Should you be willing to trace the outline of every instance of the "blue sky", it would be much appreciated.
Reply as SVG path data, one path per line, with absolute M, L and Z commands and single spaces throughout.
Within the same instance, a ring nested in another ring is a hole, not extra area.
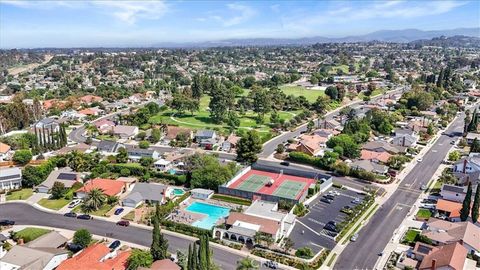
M 148 46 L 161 42 L 182 42 L 216 40 L 235 38 L 247 38 L 266 37 L 289 38 L 317 36 L 337 37 L 364 34 L 378 30 L 415 28 L 425 30 L 450 29 L 460 27 L 478 27 L 480 23 L 480 2 L 475 0 L 467 1 L 336 1 L 239 1 L 233 2 L 223 1 L 33 1 L 0 0 L 0 48 L 118 46 Z

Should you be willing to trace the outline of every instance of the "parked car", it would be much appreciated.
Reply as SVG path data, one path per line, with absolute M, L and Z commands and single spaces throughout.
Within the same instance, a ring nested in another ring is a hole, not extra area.
M 84 247 L 81 245 L 72 243 L 68 243 L 67 245 L 67 249 L 72 252 L 75 253 L 83 249 Z
M 124 208 L 117 208 L 114 213 L 114 215 L 118 215 L 121 214 L 124 210 Z
M 333 201 L 327 198 L 321 198 L 320 201 L 326 203 L 330 204 L 330 203 Z
M 115 250 L 117 248 L 121 245 L 121 242 L 118 240 L 116 240 L 112 242 L 109 247 L 111 250 Z
M 354 242 L 358 239 L 358 235 L 356 232 L 350 239 L 350 241 Z
M 324 229 L 332 232 L 338 232 L 336 226 L 335 226 L 331 224 L 326 224 L 324 227 Z
M 326 198 L 332 200 L 334 200 L 335 196 L 331 194 L 328 194 L 324 196 Z
M 125 220 L 121 220 L 116 223 L 117 225 L 126 227 L 129 226 L 129 221 Z
M 422 162 L 424 160 L 422 158 L 418 158 L 417 160 L 418 162 Z
M 361 202 L 360 198 L 356 197 L 358 198 L 355 198 L 355 199 L 350 202 L 354 204 L 359 204 Z
M 6 220 L 0 220 L 0 226 L 11 226 L 15 225 L 15 221 L 11 220 L 10 220 L 4 219 Z
M 277 269 L 278 267 L 278 263 L 270 260 L 271 261 L 267 261 L 264 263 L 264 267 L 265 266 L 271 269 Z
M 426 190 L 427 188 L 427 186 L 425 185 L 421 185 L 420 190 Z
M 87 214 L 81 214 L 83 215 L 79 215 L 78 214 L 77 219 L 87 220 L 89 220 L 93 219 L 93 217 Z
M 73 217 L 73 218 L 77 217 L 77 214 L 74 212 L 67 212 L 69 213 L 65 213 L 64 216 L 67 217 Z
M 289 162 L 284 161 L 280 163 L 280 165 L 287 166 L 291 165 L 290 164 Z
M 76 199 L 69 203 L 68 208 L 74 208 L 82 202 L 82 200 L 80 199 Z

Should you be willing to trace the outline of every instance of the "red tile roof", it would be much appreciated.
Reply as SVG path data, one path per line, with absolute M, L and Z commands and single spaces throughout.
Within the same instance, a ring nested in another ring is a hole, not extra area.
M 464 266 L 465 261 L 468 251 L 461 244 L 457 243 L 454 243 L 443 246 L 439 246 L 437 250 L 429 253 L 422 261 L 419 267 L 420 270 L 433 269 L 438 269 L 443 267 L 448 268 L 455 270 L 462 270 Z M 434 263 L 436 267 L 432 267 Z
M 450 201 L 442 199 L 437 200 L 436 209 L 441 211 L 448 212 L 450 213 L 449 217 L 452 218 L 459 217 L 460 215 L 460 211 L 462 207 L 462 204 L 457 202 Z
M 101 261 L 109 252 L 110 254 L 110 249 L 106 245 L 98 243 L 90 246 L 83 250 L 80 254 L 62 262 L 56 269 L 59 270 L 89 270 L 93 269 L 98 270 L 125 270 L 127 267 L 127 261 L 131 251 L 119 252 L 115 257 Z
M 105 195 L 112 196 L 118 195 L 118 194 L 122 192 L 123 188 L 125 187 L 125 183 L 121 181 L 117 181 L 109 179 L 103 179 L 97 178 L 87 182 L 83 187 L 76 191 L 79 192 L 84 192 L 86 193 L 96 188 L 101 189 Z

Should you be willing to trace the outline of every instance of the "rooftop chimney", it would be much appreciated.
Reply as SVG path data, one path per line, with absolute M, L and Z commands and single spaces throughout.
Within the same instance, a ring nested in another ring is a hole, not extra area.
M 432 270 L 436 270 L 436 259 L 434 259 L 432 260 L 432 264 L 431 268 Z

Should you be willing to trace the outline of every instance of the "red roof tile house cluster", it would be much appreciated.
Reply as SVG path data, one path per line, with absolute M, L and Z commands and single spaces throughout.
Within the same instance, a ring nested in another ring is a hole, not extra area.
M 59 270 L 93 270 L 91 269 L 100 270 L 123 270 L 127 269 L 127 261 L 131 251 L 113 252 L 105 245 L 100 243 L 98 244 L 94 244 L 88 247 L 82 251 L 77 255 L 61 263 L 56 269 Z
M 93 189 L 98 189 L 102 190 L 105 195 L 110 196 L 118 196 L 126 190 L 126 186 L 125 182 L 108 179 L 103 179 L 98 178 L 87 181 L 84 186 L 76 191 L 76 195 L 80 198 L 84 198 L 87 194 L 89 192 Z

